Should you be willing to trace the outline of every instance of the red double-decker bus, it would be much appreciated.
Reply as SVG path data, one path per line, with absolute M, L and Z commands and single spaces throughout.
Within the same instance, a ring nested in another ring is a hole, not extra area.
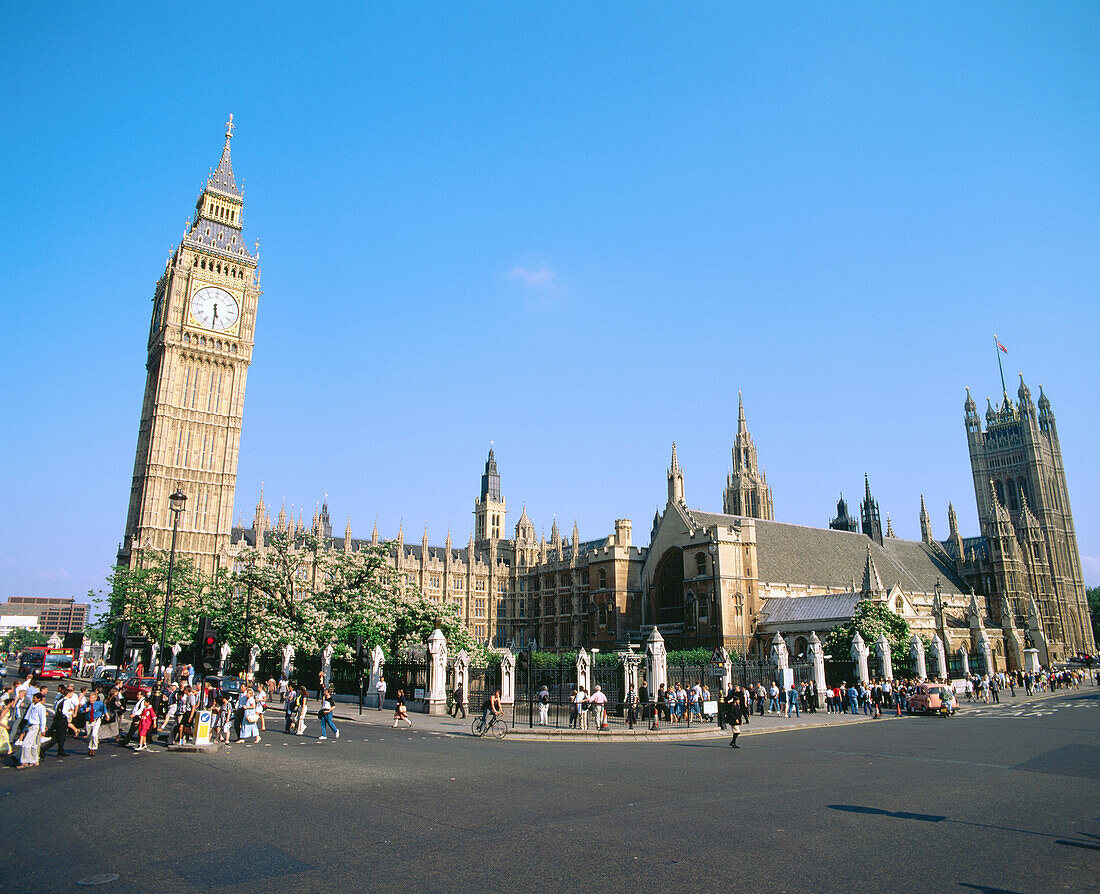
M 54 648 L 43 646 L 25 647 L 20 654 L 20 677 L 32 672 L 36 679 L 62 679 L 71 677 L 75 660 L 75 653 L 74 649 Z

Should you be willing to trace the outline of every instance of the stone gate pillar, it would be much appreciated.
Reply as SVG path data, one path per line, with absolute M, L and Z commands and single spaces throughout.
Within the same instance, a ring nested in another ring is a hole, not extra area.
M 923 680 L 927 678 L 927 673 L 925 652 L 925 648 L 922 639 L 914 632 L 910 642 L 910 653 L 913 659 L 914 673 L 918 680 Z
M 641 662 L 641 657 L 631 652 L 620 653 L 621 665 L 624 677 L 624 698 L 632 690 L 637 693 L 639 682 L 639 666 Z
M 850 651 L 851 656 L 856 665 L 856 669 L 857 682 L 865 684 L 869 683 L 868 659 L 869 649 L 857 630 L 853 639 Z
M 325 648 L 322 653 L 322 665 L 321 672 L 323 675 L 323 680 L 326 687 L 329 685 L 331 677 L 331 664 L 334 651 L 334 646 L 330 643 Z
M 510 650 L 506 650 L 501 658 L 501 704 L 514 704 L 515 698 L 515 654 Z
M 646 640 L 646 665 L 647 683 L 651 702 L 655 700 L 657 691 L 662 687 L 667 687 L 667 655 L 663 638 L 655 625 Z
M 781 632 L 777 631 L 771 642 L 771 662 L 776 667 L 775 676 L 778 687 L 785 694 L 793 683 L 793 674 L 789 665 L 789 650 Z
M 254 676 L 258 671 L 258 657 L 260 652 L 260 648 L 254 645 L 249 648 L 248 665 L 249 673 Z
M 385 657 L 381 646 L 376 645 L 371 651 L 370 656 L 370 691 L 374 694 L 378 694 L 377 686 L 383 675 L 383 668 L 385 661 Z M 384 706 L 379 703 L 378 708 L 380 709 Z
M 178 656 L 182 648 L 181 643 L 173 643 L 171 651 L 172 655 L 171 664 L 171 669 L 172 675 L 174 678 L 178 663 Z
M 428 690 L 425 694 L 425 709 L 427 713 L 436 714 L 444 714 L 447 710 L 446 695 L 447 645 L 445 638 L 440 629 L 436 628 L 430 636 L 428 642 L 429 663 L 428 672 Z
M 288 680 L 290 679 L 292 668 L 292 664 L 295 652 L 294 646 L 287 644 L 282 651 L 282 666 L 281 670 L 282 676 Z
M 578 689 L 584 689 L 585 692 L 591 693 L 591 660 L 587 651 L 582 647 L 578 653 L 576 664 L 576 671 L 577 685 Z
M 958 653 L 961 662 L 962 672 L 964 675 L 969 676 L 970 672 L 969 655 L 967 650 L 965 644 L 960 646 Z
M 719 669 L 718 684 L 721 691 L 717 694 L 724 698 L 725 694 L 729 689 L 732 681 L 732 664 L 729 653 L 723 646 L 717 650 L 721 661 Z
M 810 654 L 813 670 L 816 693 L 817 707 L 822 708 L 825 704 L 825 695 L 826 687 L 823 646 L 815 631 L 812 631 L 807 644 L 807 648 Z
M 881 663 L 883 678 L 887 680 L 893 680 L 892 655 L 892 651 L 884 633 L 880 633 L 875 645 L 876 657 Z
M 934 658 L 935 664 L 936 677 L 944 679 L 948 679 L 948 671 L 945 648 L 937 633 L 933 633 L 932 639 L 930 644 Z
M 223 676 L 228 673 L 228 666 L 229 662 L 230 648 L 228 644 L 223 643 L 220 650 L 220 672 Z
M 461 686 L 462 696 L 461 704 L 464 709 L 468 709 L 469 703 L 469 656 L 465 649 L 462 649 L 455 658 L 454 667 L 454 680 L 456 688 Z

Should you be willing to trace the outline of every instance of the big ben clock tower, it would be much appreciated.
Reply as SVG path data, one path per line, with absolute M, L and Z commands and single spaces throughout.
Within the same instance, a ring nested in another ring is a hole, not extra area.
M 252 352 L 259 287 L 258 251 L 253 255 L 245 245 L 242 229 L 243 198 L 233 174 L 229 148 L 234 126 L 230 115 L 219 165 L 209 176 L 197 202 L 194 225 L 190 224 L 155 287 L 148 343 L 147 377 L 125 533 L 118 557 L 120 564 L 139 568 L 145 550 L 168 550 L 173 526 L 168 496 L 179 488 L 188 499 L 179 520 L 176 553 L 187 556 L 206 574 L 216 569 L 230 534 L 246 378 Z

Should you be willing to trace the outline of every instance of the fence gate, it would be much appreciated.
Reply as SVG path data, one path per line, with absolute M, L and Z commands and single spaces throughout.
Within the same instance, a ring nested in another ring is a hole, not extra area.
M 833 659 L 825 661 L 825 673 L 827 686 L 834 687 L 844 683 L 849 685 L 856 680 L 856 663 L 851 660 L 846 661 Z
M 386 699 L 395 699 L 400 689 L 407 701 L 425 698 L 428 688 L 428 663 L 424 661 L 408 660 L 404 661 L 388 661 L 384 663 L 382 676 L 386 683 Z
M 517 667 L 517 674 L 513 721 L 519 723 L 537 722 L 538 714 L 537 700 L 539 692 L 544 685 L 549 692 L 548 724 L 552 727 L 562 727 L 568 725 L 570 696 L 575 683 L 576 673 L 575 662 L 559 659 L 556 664 L 536 666 L 527 671 Z M 528 692 L 533 703 L 529 702 Z
M 766 689 L 776 680 L 775 667 L 770 662 L 750 661 L 741 661 L 732 664 L 731 680 L 733 685 L 739 685 L 745 688 L 763 685 Z
M 471 709 L 475 711 L 481 711 L 484 703 L 496 690 L 501 688 L 501 670 L 499 664 L 469 668 L 469 690 L 468 699 Z

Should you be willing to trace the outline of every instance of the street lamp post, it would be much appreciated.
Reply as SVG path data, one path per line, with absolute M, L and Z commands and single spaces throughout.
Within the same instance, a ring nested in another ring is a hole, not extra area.
M 178 524 L 180 515 L 184 510 L 187 498 L 177 486 L 177 491 L 169 497 L 170 510 L 173 514 L 173 523 L 168 572 L 160 638 L 158 645 L 156 681 L 154 683 L 154 689 L 158 684 L 163 663 L 169 607 L 171 599 Z
M 716 648 L 721 648 L 722 644 L 721 616 L 719 612 L 718 585 L 718 544 L 712 541 L 707 548 L 711 554 L 712 574 L 713 595 L 712 608 L 712 617 L 716 635 Z

